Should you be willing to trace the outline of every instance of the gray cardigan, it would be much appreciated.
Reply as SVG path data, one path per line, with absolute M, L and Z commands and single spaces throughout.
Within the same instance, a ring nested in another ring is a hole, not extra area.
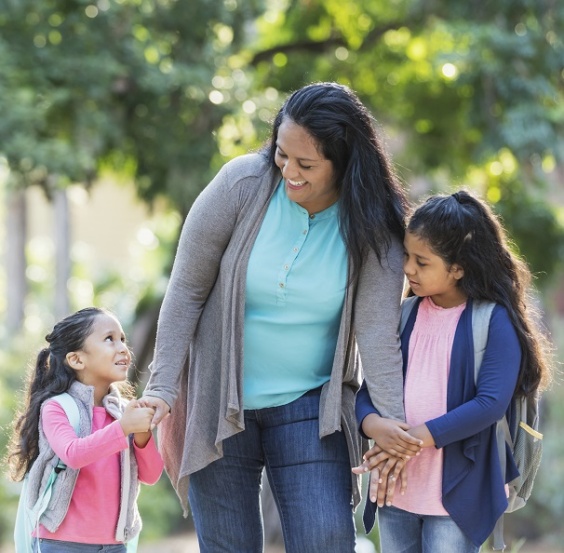
M 184 223 L 171 276 L 159 316 L 156 343 L 150 378 L 144 393 L 165 400 L 172 408 L 171 414 L 159 426 L 159 441 L 167 472 L 187 515 L 189 476 L 222 456 L 222 441 L 244 429 L 242 355 L 246 274 L 249 256 L 272 195 L 281 177 L 260 154 L 249 154 L 228 162 L 195 201 Z M 320 438 L 339 430 L 345 432 L 352 466 L 359 464 L 366 446 L 357 431 L 354 406 L 355 394 L 362 378 L 360 358 L 372 400 L 382 415 L 404 421 L 402 364 L 398 334 L 401 294 L 403 286 L 403 247 L 396 238 L 381 265 L 372 251 L 368 256 L 356 284 L 351 284 L 347 289 L 331 377 L 322 390 L 320 412 Z M 360 482 L 357 478 L 353 487 L 355 506 L 360 500 Z

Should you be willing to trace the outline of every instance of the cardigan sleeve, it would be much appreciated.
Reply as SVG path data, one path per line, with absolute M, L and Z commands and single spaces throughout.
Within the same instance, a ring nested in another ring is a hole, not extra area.
M 354 309 L 354 328 L 365 381 L 373 404 L 382 417 L 405 421 L 403 398 L 403 383 L 402 360 L 398 331 L 400 318 L 400 305 L 404 282 L 403 265 L 403 245 L 394 237 L 387 255 L 382 255 L 382 263 L 378 262 L 374 253 L 370 252 L 366 259 L 360 275 Z
M 159 315 L 153 361 L 150 367 L 151 374 L 144 395 L 160 397 L 172 407 L 178 392 L 181 372 L 187 359 L 189 348 L 203 308 L 217 277 L 224 252 L 231 238 L 237 219 L 241 199 L 240 188 L 233 185 L 237 180 L 233 166 L 237 164 L 237 159 L 225 165 L 195 201 L 187 216 L 183 226 L 170 279 Z
M 504 415 L 512 399 L 520 369 L 521 351 L 516 332 L 505 309 L 497 305 L 493 311 L 489 327 L 487 344 L 478 378 L 476 394 L 473 398 L 441 416 L 426 423 L 434 439 L 436 447 L 440 448 L 453 442 L 465 439 L 492 425 Z

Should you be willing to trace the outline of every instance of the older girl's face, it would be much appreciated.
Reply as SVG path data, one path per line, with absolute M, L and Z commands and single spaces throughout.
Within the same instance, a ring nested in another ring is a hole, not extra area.
M 323 157 L 313 137 L 301 126 L 286 117 L 279 126 L 276 144 L 275 162 L 281 171 L 284 179 L 288 198 L 307 210 L 310 215 L 322 211 L 336 202 L 338 197 L 334 167 L 332 162 Z
M 421 297 L 430 296 L 435 304 L 444 308 L 454 307 L 466 301 L 466 296 L 458 286 L 458 282 L 464 275 L 464 270 L 458 265 L 447 266 L 444 260 L 433 251 L 427 242 L 407 230 L 404 241 L 404 272 L 415 295 Z

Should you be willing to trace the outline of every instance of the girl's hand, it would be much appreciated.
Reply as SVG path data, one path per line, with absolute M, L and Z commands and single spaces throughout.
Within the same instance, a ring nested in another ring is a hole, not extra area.
M 418 454 L 423 444 L 422 440 L 413 436 L 408 433 L 409 425 L 405 423 L 390 419 L 383 418 L 373 413 L 366 416 L 362 423 L 362 429 L 365 434 L 374 440 L 376 444 L 393 456 L 408 459 Z
M 150 429 L 153 430 L 165 417 L 169 415 L 171 408 L 165 401 L 159 398 L 151 396 L 144 396 L 139 399 L 139 404 L 144 407 L 150 407 L 154 409 L 154 415 L 152 418 Z
M 151 424 L 155 411 L 152 407 L 144 407 L 140 406 L 138 400 L 131 400 L 126 407 L 119 422 L 121 424 L 124 434 L 127 436 L 132 433 L 141 433 L 150 431 Z

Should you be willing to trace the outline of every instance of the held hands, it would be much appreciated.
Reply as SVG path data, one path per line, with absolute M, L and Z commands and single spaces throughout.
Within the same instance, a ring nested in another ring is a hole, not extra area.
M 171 407 L 162 399 L 156 397 L 150 396 L 145 396 L 138 400 L 139 404 L 143 407 L 149 407 L 154 410 L 154 414 L 151 421 L 150 430 L 153 430 L 165 417 L 169 415 Z
M 139 404 L 139 401 L 134 399 L 128 403 L 119 422 L 126 436 L 132 433 L 149 432 L 151 423 L 154 413 L 154 409 L 150 407 L 144 407 Z
M 390 419 L 385 419 L 375 414 L 370 414 L 362 421 L 362 428 L 365 434 L 375 440 L 375 444 L 364 456 L 362 464 L 352 469 L 353 473 L 360 474 L 370 471 L 369 490 L 369 499 L 373 502 L 377 502 L 378 506 L 391 505 L 396 488 L 396 481 L 400 480 L 400 493 L 404 494 L 407 487 L 407 476 L 405 468 L 407 461 L 412 457 L 418 455 L 426 440 L 426 436 L 422 435 L 421 428 L 417 427 L 418 432 L 413 431 L 408 424 Z
M 362 429 L 366 435 L 374 440 L 381 449 L 396 457 L 402 458 L 406 460 L 418 454 L 423 446 L 423 441 L 417 437 L 412 436 L 408 431 L 410 428 L 408 424 L 394 420 L 381 417 L 373 413 L 366 416 L 362 423 Z
M 396 488 L 396 483 L 399 477 L 400 483 L 400 493 L 404 494 L 407 487 L 407 475 L 405 470 L 406 460 L 398 457 L 393 456 L 375 444 L 363 457 L 364 461 L 362 464 L 352 469 L 353 473 L 360 474 L 370 471 L 369 486 L 369 499 L 373 502 L 377 502 L 379 507 L 386 505 L 391 505 Z

